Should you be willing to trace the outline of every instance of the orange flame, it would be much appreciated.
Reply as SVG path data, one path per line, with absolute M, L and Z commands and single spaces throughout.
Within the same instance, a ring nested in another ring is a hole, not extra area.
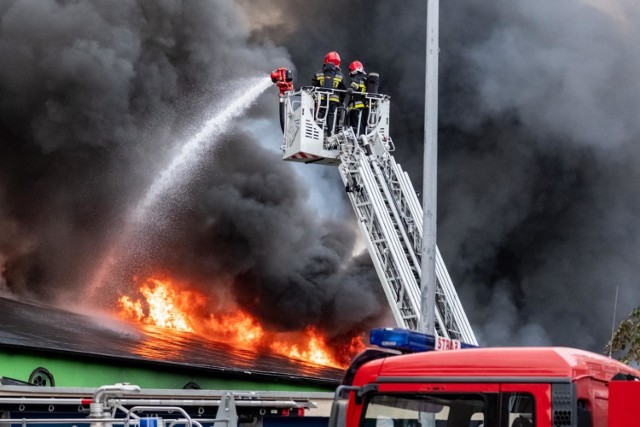
M 320 365 L 344 368 L 352 357 L 366 347 L 359 336 L 354 337 L 348 345 L 335 348 L 328 344 L 325 336 L 312 326 L 307 327 L 303 333 L 280 333 L 268 331 L 251 315 L 239 309 L 231 312 L 211 313 L 207 310 L 209 299 L 198 291 L 181 289 L 170 280 L 164 280 L 149 278 L 138 288 L 141 298 L 135 299 L 123 294 L 118 300 L 119 314 L 121 318 L 159 327 L 198 334 L 208 337 L 215 337 L 235 346 L 251 350 L 261 350 L 268 349 L 274 353 Z
M 326 351 L 327 345 L 324 337 L 317 332 L 314 327 L 306 327 L 305 334 L 308 338 L 306 348 L 302 348 L 297 344 L 293 344 L 281 341 L 277 341 L 271 344 L 271 348 L 275 353 L 287 356 L 291 358 L 306 360 L 319 365 L 333 366 L 334 362 Z
M 264 336 L 264 331 L 262 327 L 254 318 L 238 309 L 236 312 L 224 315 L 210 315 L 210 316 L 204 328 L 209 331 L 215 331 L 217 335 L 232 341 L 237 345 L 246 348 L 255 348 L 256 344 L 260 342 Z

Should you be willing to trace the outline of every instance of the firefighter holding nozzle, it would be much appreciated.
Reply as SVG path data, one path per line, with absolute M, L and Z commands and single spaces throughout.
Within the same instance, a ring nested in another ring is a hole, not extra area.
M 339 67 L 341 62 L 339 54 L 335 51 L 331 51 L 325 55 L 324 64 L 323 68 L 314 75 L 312 80 L 313 86 L 332 90 L 336 89 L 344 91 L 346 88 L 343 81 L 344 77 Z M 320 96 L 318 108 L 318 119 L 322 120 L 326 119 L 324 127 L 326 136 L 332 135 L 336 129 L 336 111 L 344 96 L 344 92 L 341 93 L 333 92 L 330 94 Z
M 272 81 L 277 87 L 279 91 L 279 103 L 280 121 L 282 130 L 284 131 L 284 97 L 287 92 L 293 91 L 293 76 L 291 71 L 286 68 L 282 67 L 273 70 L 270 75 Z

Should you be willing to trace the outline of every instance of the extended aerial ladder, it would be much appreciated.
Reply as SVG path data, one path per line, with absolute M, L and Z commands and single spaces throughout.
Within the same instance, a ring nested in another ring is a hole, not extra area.
M 311 87 L 304 87 L 294 90 L 290 87 L 280 92 L 281 119 L 284 135 L 282 148 L 284 160 L 307 163 L 337 165 L 350 201 L 356 214 L 360 228 L 398 327 L 417 331 L 420 314 L 421 245 L 423 225 L 423 210 L 408 175 L 393 158 L 394 144 L 389 134 L 389 119 L 390 97 L 375 93 L 366 93 L 369 110 L 366 131 L 361 135 L 343 123 L 346 110 L 343 106 L 339 106 L 334 125 L 336 132 L 325 138 L 327 99 L 331 89 Z M 477 346 L 476 339 L 439 251 L 436 249 L 436 331 L 439 336 L 453 340 L 453 346 L 460 341 Z

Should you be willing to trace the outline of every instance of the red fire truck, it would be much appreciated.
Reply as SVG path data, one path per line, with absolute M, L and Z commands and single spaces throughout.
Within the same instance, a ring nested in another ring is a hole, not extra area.
M 396 351 L 371 349 L 358 356 L 348 370 L 343 384 L 338 388 L 332 411 L 330 426 L 363 427 L 482 427 L 557 427 L 623 427 L 640 426 L 640 372 L 611 358 L 581 350 L 557 347 L 517 348 L 473 348 L 455 343 L 447 346 L 460 349 L 447 351 L 423 351 L 412 354 L 400 354 Z M 394 329 L 378 330 L 378 337 L 372 336 L 372 343 L 406 351 L 415 345 L 420 350 L 436 347 L 438 340 L 430 336 Z

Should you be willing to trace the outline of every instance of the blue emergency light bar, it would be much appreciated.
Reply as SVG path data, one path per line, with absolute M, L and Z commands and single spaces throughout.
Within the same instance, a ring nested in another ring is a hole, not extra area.
M 384 348 L 397 350 L 406 353 L 440 350 L 450 350 L 466 348 L 475 348 L 477 346 L 450 339 L 398 328 L 377 328 L 370 331 L 370 344 Z

